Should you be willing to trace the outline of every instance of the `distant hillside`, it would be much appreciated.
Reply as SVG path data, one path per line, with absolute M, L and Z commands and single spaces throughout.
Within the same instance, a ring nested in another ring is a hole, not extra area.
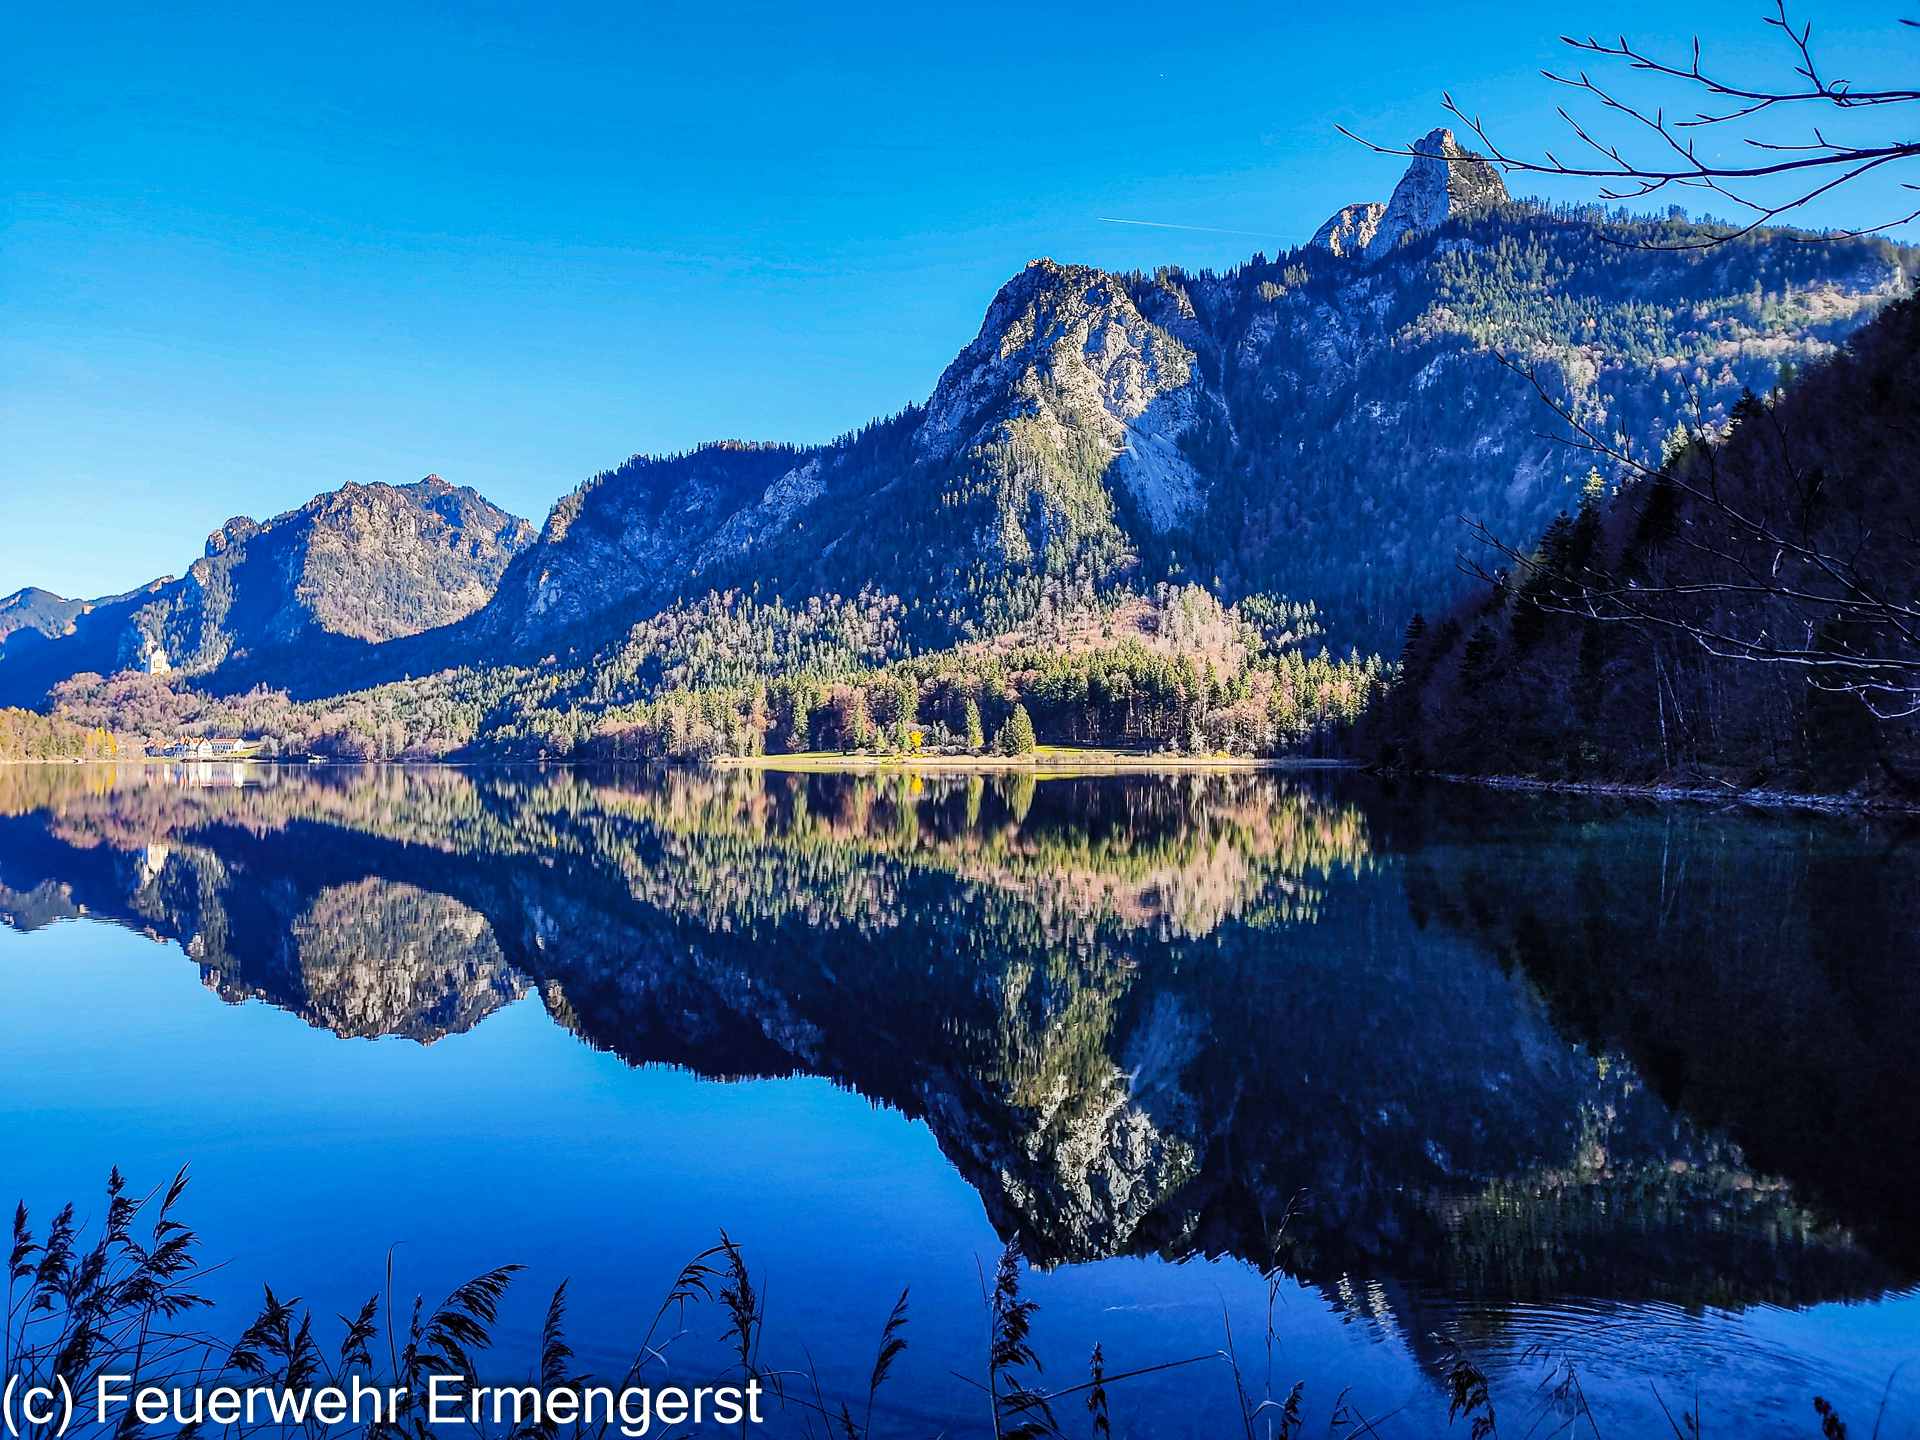
M 209 536 L 204 555 L 180 578 L 166 577 L 129 594 L 88 602 L 64 600 L 45 591 L 25 591 L 0 602 L 0 703 L 38 704 L 51 684 L 77 673 L 163 668 L 199 676 L 221 667 L 235 675 L 269 675 L 277 661 L 317 668 L 349 661 L 375 644 L 449 625 L 483 606 L 511 558 L 531 545 L 535 532 L 525 520 L 504 513 L 473 490 L 431 476 L 407 486 L 351 484 L 263 523 L 236 516 Z
M 76 618 L 88 608 L 89 602 L 67 599 L 36 587 L 30 587 L 0 598 L 0 647 L 16 632 L 47 638 L 56 638 L 69 632 Z
M 363 760 L 469 758 L 691 758 L 830 750 L 882 755 L 954 755 L 1003 749 L 1021 732 L 1005 730 L 1021 712 L 1030 728 L 1025 743 L 1089 745 L 1168 753 L 1257 755 L 1336 749 L 1385 678 L 1379 656 L 1336 658 L 1323 649 L 1312 609 L 1255 596 L 1229 609 L 1203 588 L 1159 586 L 1148 596 L 1036 619 L 988 640 L 908 655 L 899 601 L 867 591 L 852 598 L 817 597 L 797 609 L 731 592 L 672 607 L 578 661 L 451 667 L 298 703 L 279 687 L 217 693 L 161 675 L 79 676 L 57 685 L 49 695 L 64 730 L 48 732 L 49 717 L 25 716 L 21 743 L 48 754 L 68 754 L 87 737 L 127 752 L 184 734 L 255 736 L 269 753 Z
M 1384 759 L 1419 770 L 1531 776 L 1550 781 L 1651 782 L 1696 786 L 1720 794 L 1756 787 L 1920 802 L 1920 580 L 1914 566 L 1920 519 L 1920 306 L 1903 301 L 1855 335 L 1847 350 L 1783 390 L 1736 405 L 1731 434 L 1674 447 L 1662 469 L 1611 494 L 1599 480 L 1506 569 L 1503 580 L 1409 630 L 1400 682 L 1369 719 Z

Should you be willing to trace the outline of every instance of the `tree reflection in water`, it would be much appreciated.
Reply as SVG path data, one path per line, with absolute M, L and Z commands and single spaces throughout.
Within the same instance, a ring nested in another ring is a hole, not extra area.
M 1920 1264 L 1914 1216 L 1918 981 L 1910 960 L 1920 889 L 1906 835 L 1870 822 L 1795 815 L 1740 816 L 1462 790 L 1391 793 L 1358 778 L 1261 773 L 1061 779 L 517 768 L 260 769 L 247 784 L 200 784 L 191 769 L 0 768 L 0 917 L 22 929 L 83 911 L 181 944 L 225 999 L 260 998 L 344 1036 L 401 1035 L 428 1044 L 535 990 L 553 1019 L 596 1049 L 718 1077 L 822 1074 L 925 1122 L 1005 1236 L 1043 1266 L 1129 1253 L 1230 1255 L 1316 1283 L 1359 1315 L 1391 1305 L 1418 1347 L 1433 1314 L 1583 1297 L 1734 1307 L 1878 1295 Z

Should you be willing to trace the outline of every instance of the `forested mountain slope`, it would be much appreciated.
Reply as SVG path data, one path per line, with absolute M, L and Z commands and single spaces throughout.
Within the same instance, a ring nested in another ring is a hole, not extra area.
M 508 561 L 535 539 L 529 522 L 501 511 L 471 489 L 432 476 L 405 486 L 350 484 L 263 523 L 236 516 L 209 536 L 204 554 L 179 578 L 165 577 L 126 595 L 88 602 L 66 601 L 43 591 L 23 591 L 0 604 L 0 703 L 36 704 L 51 684 L 77 673 L 140 669 L 206 672 L 237 661 L 268 669 L 275 660 L 318 670 L 381 642 L 452 624 L 486 603 Z
M 0 648 L 16 632 L 28 632 L 49 638 L 64 634 L 76 619 L 92 602 L 68 599 L 37 587 L 29 587 L 0 598 Z
M 1914 568 L 1920 528 L 1920 307 L 1902 301 L 1855 335 L 1846 351 L 1783 390 L 1737 404 L 1731 434 L 1672 447 L 1665 465 L 1610 494 L 1596 477 L 1575 513 L 1561 515 L 1530 550 L 1516 552 L 1501 584 L 1481 589 L 1432 625 L 1416 620 L 1405 645 L 1402 679 L 1370 721 L 1387 760 L 1416 768 L 1582 781 L 1658 781 L 1740 789 L 1756 787 L 1920 799 L 1920 627 L 1920 584 Z
M 1229 608 L 1203 588 L 1158 586 L 1148 595 L 1088 610 L 1048 614 L 984 640 L 908 655 L 898 600 L 869 592 L 787 608 L 732 591 L 671 607 L 598 650 L 571 660 L 457 666 L 302 701 L 270 685 L 224 694 L 162 674 L 78 675 L 51 689 L 48 716 L 0 708 L 0 759 L 130 755 L 181 736 L 244 734 L 273 754 L 360 760 L 473 758 L 690 759 L 829 749 L 886 754 L 953 755 L 1009 746 L 1024 754 L 1035 742 L 1194 754 L 1323 753 L 1339 745 L 1387 677 L 1380 656 L 1335 658 L 1324 647 L 1310 607 L 1277 605 L 1260 596 Z

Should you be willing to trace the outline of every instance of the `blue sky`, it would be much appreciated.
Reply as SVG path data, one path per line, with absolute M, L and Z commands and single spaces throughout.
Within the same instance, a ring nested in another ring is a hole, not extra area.
M 1117 268 L 1225 266 L 1302 241 L 1340 203 L 1387 198 L 1401 165 L 1341 138 L 1336 122 L 1400 143 L 1440 123 L 1447 88 L 1520 146 L 1547 141 L 1557 94 L 1536 72 L 1561 61 L 1558 31 L 1621 31 L 1678 50 L 1698 28 L 1729 61 L 1768 55 L 1759 2 L 1558 6 L 1186 4 L 674 5 L 39 5 L 7 0 L 0 66 L 0 594 L 27 584 L 94 596 L 182 570 L 229 514 L 270 515 L 347 481 L 409 481 L 433 470 L 537 521 L 560 493 L 629 455 L 727 437 L 819 441 L 925 395 L 1006 278 L 1037 254 Z M 1881 6 L 1808 8 L 1837 66 L 1861 81 L 1908 68 L 1915 45 Z M 1835 203 L 1821 223 L 1857 223 L 1872 197 Z M 1210 230 L 1111 225 L 1108 216 Z

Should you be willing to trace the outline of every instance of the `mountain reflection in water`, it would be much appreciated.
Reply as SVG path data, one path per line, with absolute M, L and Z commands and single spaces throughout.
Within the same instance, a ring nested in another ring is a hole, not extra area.
M 256 769 L 245 785 L 178 770 L 0 767 L 0 920 L 23 930 L 84 913 L 180 943 L 224 999 L 262 999 L 340 1035 L 438 1040 L 535 991 L 552 1019 L 598 1050 L 718 1077 L 821 1074 L 925 1123 L 1001 1232 L 1042 1266 L 1124 1254 L 1231 1255 L 1343 1293 L 1372 1276 L 1414 1304 L 1444 1308 L 1592 1297 L 1730 1307 L 1877 1296 L 1917 1268 L 1914 936 L 1920 885 L 1906 831 L 1806 815 L 1743 816 L 1453 789 L 1394 794 L 1356 778 L 1229 774 L 1078 779 L 507 768 Z

